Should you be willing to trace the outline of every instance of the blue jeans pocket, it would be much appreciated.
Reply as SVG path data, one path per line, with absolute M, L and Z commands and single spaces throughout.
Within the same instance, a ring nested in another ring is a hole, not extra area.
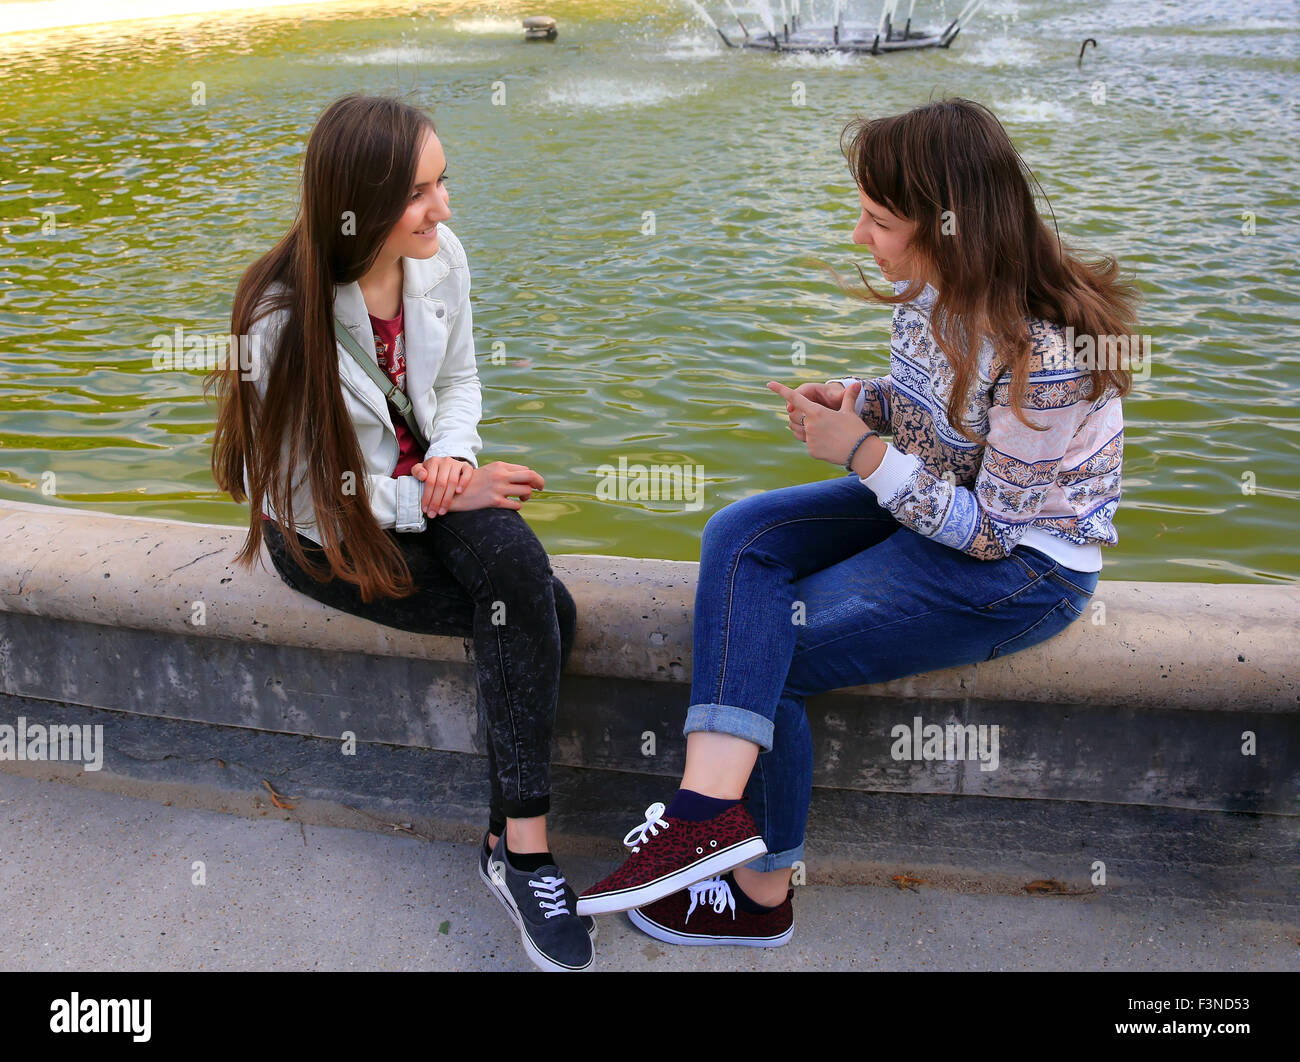
M 1061 598 L 1056 605 L 1024 631 L 994 646 L 988 658 L 990 660 L 1024 649 L 1050 638 L 1069 627 L 1082 613 L 1082 608 L 1067 598 Z
M 983 612 L 993 612 L 1016 607 L 1024 596 L 1038 587 L 1043 579 L 1052 573 L 1054 563 L 1040 554 L 1014 551 L 1003 561 L 994 561 L 1002 569 L 994 578 L 998 580 L 1000 593 L 995 599 L 977 607 Z

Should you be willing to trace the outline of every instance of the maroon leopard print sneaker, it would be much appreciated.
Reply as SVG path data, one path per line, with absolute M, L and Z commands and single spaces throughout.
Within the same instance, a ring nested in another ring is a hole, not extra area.
M 784 945 L 791 939 L 793 931 L 792 890 L 788 891 L 784 902 L 767 913 L 754 914 L 738 910 L 729 884 L 719 876 L 695 884 L 643 908 L 628 910 L 628 917 L 636 927 L 657 940 L 678 945 L 735 945 L 770 948 Z
M 646 906 L 704 879 L 721 875 L 766 853 L 767 849 L 751 816 L 739 802 L 711 820 L 695 822 L 663 817 L 665 806 L 659 802 L 647 809 L 645 823 L 633 829 L 623 840 L 632 853 L 619 869 L 581 894 L 575 907 L 578 915 L 597 915 Z

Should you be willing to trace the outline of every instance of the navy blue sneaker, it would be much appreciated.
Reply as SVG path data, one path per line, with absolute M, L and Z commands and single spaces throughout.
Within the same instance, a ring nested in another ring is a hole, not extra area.
M 489 885 L 505 907 L 518 928 L 527 956 L 537 967 L 549 971 L 574 972 L 588 969 L 594 961 L 593 934 L 575 912 L 576 896 L 555 864 L 544 866 L 533 872 L 519 871 L 507 861 L 504 834 L 489 858 L 481 858 L 480 869 Z
M 479 865 L 480 877 L 502 904 L 518 926 L 518 921 L 514 907 L 508 903 L 489 876 L 488 866 L 491 856 L 487 846 L 487 839 L 490 834 L 485 833 L 483 841 L 479 847 L 480 856 Z M 579 915 L 579 920 L 583 925 L 593 942 L 598 938 L 598 926 L 595 918 L 589 915 Z M 570 911 L 576 909 L 578 896 L 566 881 L 564 887 Z

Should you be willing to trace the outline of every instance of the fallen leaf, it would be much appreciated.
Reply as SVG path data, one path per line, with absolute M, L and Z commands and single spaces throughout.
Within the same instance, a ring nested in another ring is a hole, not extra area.
M 906 888 L 918 893 L 920 891 L 915 886 L 927 883 L 925 879 L 904 875 L 896 875 L 891 877 L 897 888 L 902 889 Z
M 283 796 L 275 791 L 267 780 L 263 780 L 263 784 L 267 788 L 271 795 L 272 803 L 278 808 L 285 810 L 293 810 L 297 805 L 288 802 Z

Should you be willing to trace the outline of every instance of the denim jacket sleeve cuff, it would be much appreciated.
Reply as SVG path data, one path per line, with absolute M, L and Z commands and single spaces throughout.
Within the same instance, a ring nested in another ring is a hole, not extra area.
M 424 456 L 425 461 L 433 458 L 446 457 L 453 457 L 472 466 L 476 469 L 479 467 L 477 459 L 472 448 L 466 447 L 459 451 L 438 445 L 431 445 Z M 467 452 L 472 456 L 466 456 Z
M 397 508 L 395 528 L 396 532 L 424 532 L 427 527 L 427 520 L 420 506 L 425 485 L 411 475 L 397 477 Z

